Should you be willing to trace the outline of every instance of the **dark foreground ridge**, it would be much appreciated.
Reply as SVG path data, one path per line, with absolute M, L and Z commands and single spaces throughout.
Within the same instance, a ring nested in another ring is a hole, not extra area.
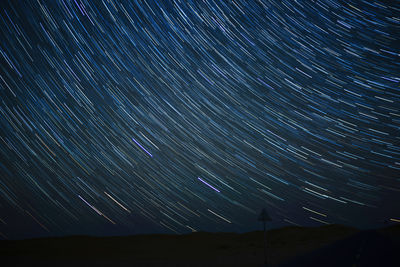
M 263 232 L 252 232 L 243 234 L 229 233 L 204 233 L 200 232 L 184 235 L 144 235 L 120 237 L 100 237 L 78 236 L 10 241 L 0 241 L 0 255 L 2 266 L 147 266 L 240 266 L 257 267 L 262 266 L 264 260 L 263 247 Z M 380 230 L 360 231 L 356 229 L 338 225 L 330 225 L 316 228 L 288 227 L 268 231 L 268 266 L 400 266 L 399 256 L 400 246 L 400 226 L 394 226 Z
M 399 254 L 400 250 L 400 238 L 399 240 L 400 227 L 392 227 L 387 229 L 362 231 L 342 240 L 337 241 L 310 252 L 294 258 L 278 266 L 281 267 L 303 267 L 323 266 L 327 267 L 342 266 L 350 266 L 355 267 L 360 266 L 367 267 L 384 266 L 388 267 L 393 266 L 400 266 L 400 258 Z

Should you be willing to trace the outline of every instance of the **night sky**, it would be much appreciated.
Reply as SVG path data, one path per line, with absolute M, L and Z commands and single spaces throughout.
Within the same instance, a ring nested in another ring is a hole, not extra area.
M 398 1 L 291 1 L 129 1 L 109 0 L 11 1 L 2 0 L 0 14 L 0 237 L 9 239 L 73 234 L 114 235 L 153 233 L 187 233 L 193 231 L 227 231 L 242 232 L 262 229 L 257 215 L 264 206 L 273 220 L 268 227 L 280 227 L 290 225 L 313 226 L 335 223 L 360 227 L 377 227 L 400 222 L 400 6 Z

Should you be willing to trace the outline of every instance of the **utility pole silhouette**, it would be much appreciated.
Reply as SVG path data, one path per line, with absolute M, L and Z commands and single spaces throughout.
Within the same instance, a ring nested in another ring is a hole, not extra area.
M 266 232 L 266 223 L 267 221 L 271 221 L 271 219 L 267 212 L 265 208 L 263 208 L 258 218 L 258 221 L 262 221 L 263 222 L 264 240 L 264 266 L 266 267 L 268 263 L 267 258 L 267 249 Z

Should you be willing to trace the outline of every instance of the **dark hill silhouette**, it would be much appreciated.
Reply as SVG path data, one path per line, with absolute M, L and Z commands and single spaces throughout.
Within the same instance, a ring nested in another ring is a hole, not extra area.
M 400 250 L 399 241 L 399 236 L 386 235 L 384 231 L 371 230 L 367 231 L 363 231 L 349 237 L 300 256 L 294 258 L 283 264 L 279 265 L 281 267 L 307 267 L 321 266 L 328 267 L 340 266 L 347 267 L 377 267 L 375 266 L 395 267 L 400 266 L 400 258 L 398 254 Z
M 263 249 L 263 232 L 259 231 L 241 234 L 231 233 L 211 233 L 201 232 L 182 235 L 143 235 L 120 237 L 99 237 L 77 236 L 9 241 L 0 241 L 0 257 L 2 261 L 2 266 L 168 266 L 257 266 L 261 266 L 264 260 Z M 365 253 L 373 255 L 373 251 L 378 251 L 377 262 L 383 257 L 391 261 L 398 259 L 397 254 L 393 253 L 393 248 L 399 245 L 399 227 L 391 227 L 376 231 L 360 231 L 356 229 L 338 225 L 331 225 L 314 228 L 288 227 L 268 231 L 268 258 L 269 266 L 316 266 L 354 266 L 343 262 L 343 265 L 327 265 L 325 258 L 331 261 L 342 256 L 353 264 L 360 245 L 366 239 Z M 303 262 L 307 264 L 309 258 L 318 259 L 319 265 L 298 265 Z M 359 264 L 372 258 L 361 257 Z M 354 265 L 358 266 L 373 266 L 371 265 Z M 379 266 L 392 266 L 390 265 L 375 265 Z

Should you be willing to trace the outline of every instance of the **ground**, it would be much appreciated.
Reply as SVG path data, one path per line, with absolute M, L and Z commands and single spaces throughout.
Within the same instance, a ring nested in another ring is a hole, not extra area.
M 209 266 L 260 266 L 264 263 L 263 232 L 252 232 L 243 234 L 229 233 L 194 233 L 186 235 L 144 235 L 120 237 L 95 237 L 81 236 L 24 240 L 0 242 L 0 254 L 3 266 Z M 313 263 L 326 266 L 337 266 L 335 260 L 342 258 L 341 266 L 374 266 L 366 264 L 378 261 L 383 257 L 390 263 L 396 261 L 395 252 L 399 247 L 400 227 L 394 227 L 388 228 L 377 231 L 360 231 L 356 229 L 337 225 L 331 225 L 315 228 L 289 227 L 267 231 L 268 248 L 268 266 L 309 266 Z M 371 255 L 375 255 L 371 261 Z

